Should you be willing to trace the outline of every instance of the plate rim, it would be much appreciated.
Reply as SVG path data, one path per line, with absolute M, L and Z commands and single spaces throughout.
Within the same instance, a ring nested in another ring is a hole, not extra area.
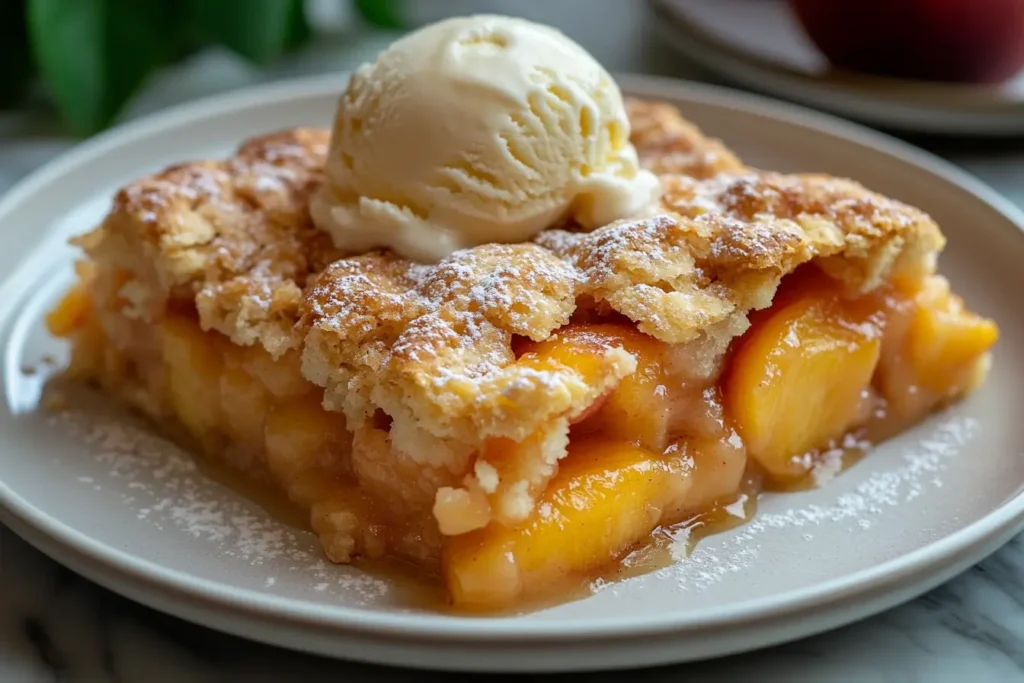
M 309 623 L 353 633 L 416 638 L 429 641 L 456 639 L 468 643 L 537 641 L 554 642 L 661 635 L 729 626 L 790 615 L 813 608 L 825 608 L 857 593 L 893 588 L 909 575 L 945 563 L 995 537 L 1024 526 L 1024 491 L 1018 492 L 982 518 L 920 548 L 867 569 L 803 589 L 793 590 L 724 607 L 712 607 L 651 617 L 530 620 L 499 618 L 462 617 L 440 614 L 397 614 L 341 605 L 319 605 L 240 588 L 166 568 L 97 541 L 39 510 L 0 481 L 0 512 L 45 534 L 49 540 L 117 573 L 239 614 Z M 769 98 L 715 86 L 653 76 L 623 75 L 616 77 L 624 93 L 680 101 L 696 101 L 754 115 L 778 118 L 836 137 L 842 137 L 881 154 L 896 157 L 974 195 L 1024 235 L 1024 212 L 978 179 L 926 151 L 854 123 Z M 116 150 L 167 130 L 197 123 L 206 118 L 280 100 L 336 96 L 340 76 L 333 74 L 260 85 L 185 103 L 122 125 L 73 148 L 21 180 L 0 199 L 0 225 L 15 208 L 68 172 Z M 39 255 L 40 240 L 31 245 L 24 261 L 6 275 L 0 293 L 14 288 Z M 0 323 L 7 324 L 13 303 L 0 306 Z

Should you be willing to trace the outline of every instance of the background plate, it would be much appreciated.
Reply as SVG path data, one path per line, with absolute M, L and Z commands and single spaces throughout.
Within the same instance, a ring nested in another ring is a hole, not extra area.
M 1024 134 L 1024 72 L 999 85 L 961 84 L 894 79 L 834 70 L 806 35 L 785 0 L 648 0 L 658 19 L 656 24 L 669 43 L 689 58 L 743 86 L 796 101 L 882 127 L 918 133 L 988 136 L 1011 136 Z
M 7 239 L 0 257 L 0 332 L 4 401 L 0 411 L 0 518 L 49 555 L 107 587 L 171 614 L 254 639 L 329 655 L 377 662 L 449 669 L 505 671 L 555 671 L 640 666 L 714 656 L 792 639 L 852 621 L 922 593 L 994 550 L 1020 528 L 1024 519 L 1024 462 L 1018 406 L 1024 403 L 1019 350 L 1024 339 L 1015 293 L 1024 288 L 1022 219 L 1017 210 L 968 176 L 929 155 L 858 127 L 751 96 L 673 81 L 624 76 L 620 81 L 627 92 L 676 101 L 689 118 L 726 141 L 752 164 L 784 170 L 816 170 L 858 178 L 873 188 L 927 209 L 945 227 L 950 243 L 941 265 L 974 309 L 998 319 L 1004 335 L 995 352 L 996 373 L 973 398 L 884 446 L 830 484 L 815 491 L 766 497 L 753 524 L 704 540 L 692 555 L 669 568 L 607 587 L 590 598 L 515 618 L 460 618 L 431 612 L 407 584 L 322 562 L 311 536 L 280 524 L 237 494 L 205 479 L 187 456 L 90 395 L 73 391 L 69 414 L 39 408 L 45 379 L 65 350 L 43 332 L 39 317 L 68 283 L 74 251 L 63 245 L 67 236 L 87 230 L 103 216 L 114 188 L 135 176 L 184 159 L 224 154 L 245 137 L 288 126 L 329 123 L 343 78 L 335 77 L 260 88 L 178 108 L 98 137 L 28 178 L 0 202 L 0 228 Z

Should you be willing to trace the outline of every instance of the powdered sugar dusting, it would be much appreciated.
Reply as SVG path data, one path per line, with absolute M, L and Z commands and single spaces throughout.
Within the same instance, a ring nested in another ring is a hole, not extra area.
M 869 532 L 895 510 L 924 494 L 929 489 L 943 488 L 942 474 L 948 464 L 979 431 L 979 424 L 974 418 L 948 418 L 935 428 L 934 433 L 920 441 L 902 455 L 902 464 L 893 469 L 873 472 L 850 492 L 840 494 L 832 504 L 792 508 L 779 513 L 759 512 L 751 522 L 722 537 L 720 543 L 699 545 L 687 557 L 685 538 L 678 541 L 671 550 L 679 563 L 655 573 L 659 578 L 673 580 L 681 590 L 703 590 L 723 580 L 727 575 L 746 570 L 760 558 L 760 540 L 768 532 L 784 529 L 807 529 L 802 535 L 803 540 L 815 540 L 815 529 L 829 524 L 829 532 L 840 531 L 848 533 Z
M 50 422 L 87 446 L 107 474 L 76 478 L 81 484 L 98 489 L 101 483 L 111 484 L 102 495 L 115 495 L 144 522 L 161 531 L 182 533 L 223 555 L 266 571 L 253 588 L 273 594 L 283 589 L 294 594 L 296 581 L 288 577 L 300 574 L 306 597 L 320 601 L 333 598 L 367 606 L 395 597 L 390 583 L 351 568 L 327 563 L 313 538 L 284 525 L 249 504 L 226 495 L 207 479 L 188 455 L 154 434 L 121 419 L 103 419 L 88 411 L 71 409 L 52 416 Z M 980 425 L 972 418 L 947 417 L 901 455 L 899 465 L 882 470 L 870 470 L 856 485 L 829 497 L 830 503 L 795 506 L 780 512 L 763 510 L 742 527 L 700 543 L 688 556 L 682 538 L 672 549 L 676 562 L 648 577 L 686 592 L 704 592 L 734 575 L 768 569 L 764 551 L 772 541 L 771 533 L 795 529 L 797 542 L 807 542 L 838 533 L 875 533 L 875 527 L 921 496 L 944 486 L 943 474 L 951 462 L 978 433 Z M 634 581 L 593 585 L 595 592 L 626 593 Z M 777 501 L 787 500 L 787 494 L 767 494 Z M 197 545 L 197 553 L 210 552 Z
M 217 554 L 242 561 L 251 567 L 273 567 L 274 574 L 267 573 L 257 588 L 272 593 L 279 586 L 280 571 L 299 572 L 308 577 L 309 596 L 323 602 L 325 594 L 343 598 L 346 603 L 369 604 L 390 596 L 389 583 L 352 568 L 334 565 L 324 560 L 315 538 L 274 519 L 251 503 L 226 493 L 203 474 L 189 455 L 162 438 L 125 420 L 100 416 L 89 410 L 68 409 L 50 416 L 51 425 L 67 432 L 70 438 L 83 443 L 103 469 L 111 486 L 106 490 L 114 491 L 139 520 L 164 533 L 178 532 L 204 545 L 196 548 L 197 554 L 209 554 L 211 545 Z M 102 489 L 100 477 L 77 477 L 80 483 L 96 490 Z M 294 580 L 288 587 L 294 591 Z

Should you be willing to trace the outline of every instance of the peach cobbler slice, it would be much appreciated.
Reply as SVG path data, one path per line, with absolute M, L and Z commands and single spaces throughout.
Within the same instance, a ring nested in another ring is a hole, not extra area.
M 96 382 L 162 424 L 182 429 L 205 455 L 270 485 L 306 513 L 330 560 L 394 557 L 438 577 L 456 607 L 500 609 L 592 576 L 672 526 L 730 505 L 753 486 L 788 486 L 803 481 L 823 453 L 843 447 L 846 436 L 897 432 L 976 387 L 984 375 L 997 327 L 965 309 L 934 268 L 944 238 L 927 215 L 847 181 L 822 176 L 773 174 L 746 168 L 720 143 L 706 139 L 667 105 L 632 101 L 635 146 L 665 188 L 659 213 L 592 230 L 551 229 L 530 243 L 479 246 L 426 266 L 381 250 L 355 256 L 337 253 L 311 223 L 306 200 L 320 182 L 327 132 L 302 128 L 249 141 L 229 160 L 181 165 L 131 184 L 117 194 L 112 211 L 97 230 L 77 240 L 85 252 L 77 283 L 49 317 L 50 329 L 72 341 L 71 373 Z

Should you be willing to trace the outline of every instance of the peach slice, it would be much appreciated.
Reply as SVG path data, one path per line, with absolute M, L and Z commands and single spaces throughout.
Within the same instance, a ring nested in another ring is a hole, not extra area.
M 607 437 L 626 440 L 659 453 L 668 445 L 670 424 L 672 420 L 670 394 L 663 366 L 664 344 L 635 330 L 627 329 L 620 332 L 619 343 L 636 358 L 637 367 L 634 373 L 624 378 L 611 394 L 595 418 L 596 423 Z
M 609 324 L 577 324 L 547 340 L 527 347 L 528 351 L 542 357 L 552 357 L 575 369 L 586 377 L 596 351 L 614 347 L 621 347 L 634 356 L 638 365 L 634 373 L 622 379 L 615 389 L 603 397 L 582 415 L 576 417 L 575 422 L 591 421 L 608 439 L 625 440 L 658 452 L 667 446 L 670 420 L 670 407 L 663 369 L 664 344 L 628 326 Z
M 689 492 L 685 497 L 675 501 L 676 507 L 664 510 L 662 524 L 673 524 L 679 522 L 689 513 L 699 512 L 735 496 L 739 490 L 746 467 L 746 451 L 739 435 L 730 430 L 723 438 L 692 438 L 680 439 L 672 443 L 665 452 L 665 456 L 671 460 L 678 461 L 686 471 L 691 483 Z
M 310 397 L 280 403 L 267 413 L 264 427 L 267 467 L 275 479 L 287 487 L 305 472 L 314 468 L 337 469 L 341 463 L 332 462 L 347 452 L 343 415 L 324 411 L 316 400 Z
M 170 403 L 181 423 L 195 437 L 204 441 L 213 436 L 219 424 L 221 357 L 211 334 L 202 331 L 192 320 L 173 317 L 168 317 L 161 322 L 163 345 L 163 357 L 167 380 Z
M 53 336 L 60 337 L 68 337 L 82 327 L 87 321 L 92 304 L 91 295 L 85 285 L 79 282 L 69 289 L 53 309 L 48 312 L 45 318 L 46 327 Z
M 986 354 L 998 339 L 999 333 L 995 323 L 966 310 L 961 299 L 950 292 L 948 281 L 939 276 L 933 276 L 909 286 L 899 287 L 893 298 L 892 306 L 896 314 L 893 334 L 887 333 L 886 345 L 879 371 L 878 385 L 892 410 L 907 419 L 916 419 L 924 416 L 944 400 L 955 397 L 970 389 L 984 375 Z
M 588 439 L 570 445 L 568 456 L 538 502 L 536 513 L 516 528 L 493 523 L 482 529 L 447 539 L 443 557 L 443 572 L 455 605 L 481 607 L 502 605 L 567 577 L 586 574 L 616 559 L 646 537 L 659 524 L 664 508 L 685 497 L 691 484 L 685 466 L 677 459 L 667 458 L 631 444 Z
M 998 338 L 998 329 L 993 321 L 981 317 L 965 309 L 962 299 L 950 293 L 948 282 L 939 276 L 930 279 L 915 299 L 918 307 L 910 326 L 907 339 L 907 357 L 917 372 L 923 386 L 938 394 L 949 396 L 959 393 L 968 379 L 965 375 L 974 363 L 994 345 Z
M 240 368 L 228 366 L 224 368 L 219 381 L 221 413 L 224 419 L 224 429 L 231 438 L 245 445 L 262 445 L 264 437 L 264 420 L 271 405 L 270 396 L 261 384 Z
M 259 346 L 251 346 L 243 348 L 232 347 L 231 352 L 226 360 L 229 365 L 237 365 L 258 380 L 273 397 L 286 399 L 302 396 L 314 392 L 315 387 L 302 376 L 300 354 L 293 349 L 276 359 Z
M 750 454 L 773 478 L 798 478 L 810 467 L 807 455 L 841 436 L 865 416 L 865 396 L 880 356 L 881 332 L 876 315 L 880 312 L 873 300 L 841 301 L 834 291 L 827 289 L 793 298 L 758 320 L 738 345 L 724 388 L 727 405 Z
M 520 347 L 519 363 L 542 366 L 552 361 L 571 368 L 581 375 L 588 383 L 595 384 L 603 374 L 605 367 L 604 354 L 609 349 L 623 346 L 619 339 L 624 329 L 614 325 L 573 324 L 559 331 L 542 342 L 524 341 Z

